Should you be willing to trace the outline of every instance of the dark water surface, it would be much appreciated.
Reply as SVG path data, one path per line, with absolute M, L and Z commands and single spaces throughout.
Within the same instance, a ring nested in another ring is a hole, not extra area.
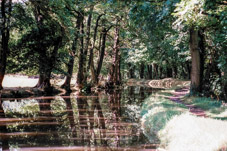
M 140 124 L 140 110 L 143 102 L 152 92 L 151 88 L 137 87 L 126 87 L 125 89 L 120 91 L 104 92 L 85 96 L 81 94 L 70 94 L 63 96 L 48 97 L 32 98 L 34 99 L 1 100 L 0 111 L 0 150 L 11 150 L 15 151 L 26 150 L 98 150 L 148 150 L 156 148 L 145 138 L 142 132 Z

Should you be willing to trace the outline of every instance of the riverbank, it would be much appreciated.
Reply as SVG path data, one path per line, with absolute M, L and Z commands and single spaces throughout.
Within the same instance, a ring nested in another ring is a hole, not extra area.
M 43 89 L 35 88 L 35 86 L 38 82 L 38 77 L 36 76 L 15 75 L 5 75 L 5 77 L 3 81 L 3 85 L 4 89 L 2 90 L 1 91 L 1 98 L 20 98 L 33 97 L 45 95 L 57 95 L 66 93 L 66 91 L 59 87 L 64 83 L 65 79 L 66 78 L 59 76 L 55 76 L 55 78 L 51 79 L 51 83 L 53 87 L 53 89 L 48 93 L 44 90 Z M 157 89 L 172 89 L 178 87 L 187 86 L 191 83 L 188 81 L 186 81 L 169 78 L 165 78 L 167 79 L 153 80 L 134 79 L 130 79 L 124 82 L 125 87 L 126 86 L 136 86 L 149 87 Z M 76 91 L 77 90 L 75 85 L 76 83 L 76 78 L 74 75 L 71 82 L 71 87 L 72 91 Z M 100 85 L 105 85 L 105 81 L 100 81 Z
M 214 100 L 208 98 L 194 97 L 188 97 L 189 87 L 184 87 L 184 88 L 172 90 L 162 90 L 158 92 L 152 94 L 149 98 L 145 100 L 141 113 L 142 118 L 141 122 L 143 129 L 143 131 L 152 143 L 156 143 L 160 144 L 159 148 L 160 150 L 177 151 L 185 150 L 202 151 L 208 151 L 225 150 L 227 145 L 227 109 L 226 104 L 220 101 Z
M 35 87 L 35 86 L 38 82 L 38 77 L 34 76 L 16 75 L 5 75 L 3 82 L 3 90 L 1 90 L 1 98 L 25 98 L 27 97 L 47 95 L 47 94 L 56 95 L 61 93 L 65 93 L 66 92 L 62 89 L 60 89 L 60 85 L 63 84 L 64 80 L 64 79 L 59 78 L 53 79 L 51 81 L 51 85 L 52 83 L 53 87 L 51 90 L 51 92 L 47 93 L 44 89 L 36 88 Z M 76 80 L 72 81 L 73 82 Z

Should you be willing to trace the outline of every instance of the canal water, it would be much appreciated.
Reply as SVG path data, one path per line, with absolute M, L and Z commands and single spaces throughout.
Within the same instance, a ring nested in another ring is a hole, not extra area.
M 14 99 L 7 99 L 1 100 L 0 111 L 0 150 L 10 150 L 14 151 L 27 150 L 99 150 L 148 150 L 155 149 L 155 145 L 149 143 L 148 139 L 143 134 L 140 124 L 140 111 L 144 100 L 152 94 L 152 88 L 142 87 L 135 87 L 131 86 L 119 91 L 102 92 L 89 95 L 77 94 L 73 93 L 62 96 Z

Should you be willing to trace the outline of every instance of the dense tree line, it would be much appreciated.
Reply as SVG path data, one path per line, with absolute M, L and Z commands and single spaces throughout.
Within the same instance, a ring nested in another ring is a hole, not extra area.
M 39 74 L 39 81 L 36 87 L 41 88 L 47 88 L 51 87 L 50 80 L 53 73 L 66 75 L 66 79 L 62 87 L 70 91 L 70 84 L 73 73 L 76 73 L 77 80 L 76 84 L 80 89 L 97 86 L 104 76 L 107 80 L 107 86 L 121 85 L 122 79 L 135 78 L 157 79 L 169 77 L 184 79 L 191 79 L 191 95 L 197 94 L 210 95 L 217 97 L 227 98 L 227 73 L 226 24 L 226 9 L 227 2 L 223 0 L 146 0 L 131 1 L 105 0 L 100 1 L 90 0 L 25 0 L 21 1 L 1 0 L 1 34 L 0 87 L 2 90 L 2 82 L 5 72 L 14 73 Z

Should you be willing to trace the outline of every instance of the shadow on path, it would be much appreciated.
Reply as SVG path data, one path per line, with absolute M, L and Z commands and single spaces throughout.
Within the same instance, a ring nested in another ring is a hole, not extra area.
M 189 88 L 187 87 L 185 87 L 180 89 L 174 90 L 176 91 L 171 94 L 174 95 L 167 98 L 171 100 L 171 101 L 185 105 L 187 107 L 188 107 L 190 113 L 192 113 L 194 115 L 202 117 L 208 117 L 205 112 L 205 111 L 200 108 L 196 107 L 195 105 L 191 104 L 184 103 L 181 99 L 181 98 L 189 93 Z

